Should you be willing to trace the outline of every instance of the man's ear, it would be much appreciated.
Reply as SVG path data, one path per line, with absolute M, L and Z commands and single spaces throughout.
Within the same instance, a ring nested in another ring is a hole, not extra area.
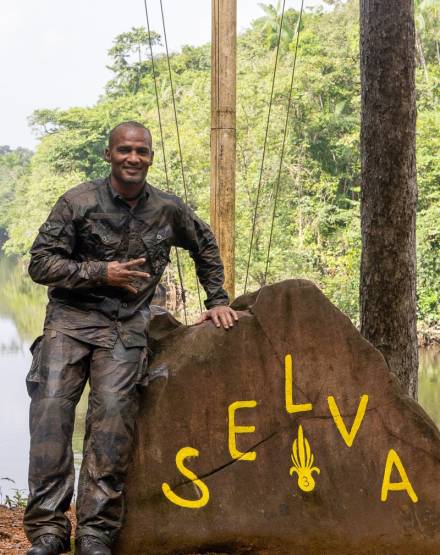
M 153 150 L 151 153 L 151 163 L 150 161 L 149 166 L 153 165 L 154 158 L 154 154 L 155 154 Z
M 110 157 L 110 149 L 107 147 L 104 152 L 104 160 L 109 163 L 111 162 Z

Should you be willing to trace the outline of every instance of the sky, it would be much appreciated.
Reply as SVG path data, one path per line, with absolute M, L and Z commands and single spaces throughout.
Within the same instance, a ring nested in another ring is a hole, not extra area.
M 146 26 L 143 0 L 3 0 L 0 19 L 0 145 L 21 146 L 34 149 L 37 140 L 28 126 L 27 119 L 35 109 L 50 108 L 63 108 L 93 105 L 103 91 L 105 83 L 111 78 L 111 73 L 105 66 L 110 63 L 107 54 L 115 36 L 134 27 Z M 211 0 L 163 0 L 168 42 L 171 51 L 178 51 L 183 44 L 198 45 L 209 42 L 211 30 Z M 247 28 L 251 21 L 263 15 L 258 0 L 237 0 L 238 32 Z M 160 0 L 148 0 L 151 28 L 161 34 Z M 300 0 L 286 0 L 286 8 L 299 8 Z M 305 7 L 320 5 L 322 0 L 305 0 Z M 266 0 L 266 3 L 276 3 L 275 0 Z

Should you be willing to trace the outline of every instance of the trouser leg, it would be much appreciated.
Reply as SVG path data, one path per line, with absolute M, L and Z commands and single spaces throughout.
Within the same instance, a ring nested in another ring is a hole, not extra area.
M 27 538 L 32 542 L 39 536 L 46 533 L 56 534 L 68 543 L 70 538 L 71 525 L 64 513 L 69 509 L 74 487 L 74 468 L 71 442 L 74 422 L 75 407 L 79 400 L 87 379 L 89 354 L 90 350 L 88 346 L 61 333 L 48 330 L 34 353 L 33 374 L 34 385 L 31 390 L 30 420 L 29 497 L 23 520 L 24 528 Z
M 143 350 L 139 348 L 126 349 L 119 338 L 113 349 L 94 349 L 90 365 L 90 391 L 83 459 L 80 474 L 76 507 L 78 524 L 77 537 L 88 535 L 96 536 L 108 545 L 112 543 L 122 523 L 124 505 L 123 488 L 134 436 L 135 424 L 139 403 L 139 391 L 136 383 Z

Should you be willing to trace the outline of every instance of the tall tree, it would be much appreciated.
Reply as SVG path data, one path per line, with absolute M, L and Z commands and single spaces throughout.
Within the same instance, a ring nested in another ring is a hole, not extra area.
M 148 61 L 149 55 L 149 37 L 154 45 L 160 44 L 160 35 L 153 31 L 149 35 L 144 27 L 136 28 L 132 27 L 131 31 L 117 35 L 113 42 L 113 46 L 109 49 L 108 54 L 112 61 L 112 65 L 107 67 L 116 75 L 107 85 L 107 94 L 136 94 L 140 89 L 142 76 L 151 71 L 150 61 Z
M 416 114 L 415 69 L 415 38 L 413 0 L 361 0 L 361 100 L 362 104 L 361 133 L 362 176 L 361 207 L 362 249 L 360 296 L 362 334 L 383 353 L 391 369 L 398 377 L 411 396 L 417 397 L 417 374 L 418 370 L 416 292 L 416 239 L 415 234 L 417 194 L 415 148 Z

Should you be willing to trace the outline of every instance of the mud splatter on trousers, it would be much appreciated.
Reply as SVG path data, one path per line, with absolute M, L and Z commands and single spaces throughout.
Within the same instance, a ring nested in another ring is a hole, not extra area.
M 74 468 L 72 442 L 75 408 L 89 379 L 90 392 L 86 423 L 82 464 L 80 472 L 76 507 L 78 524 L 77 536 L 94 535 L 110 546 L 122 523 L 124 505 L 123 488 L 134 436 L 135 422 L 139 404 L 139 386 L 146 385 L 147 349 L 138 347 L 126 348 L 118 338 L 112 349 L 94 346 L 53 330 L 46 330 L 45 334 L 36 340 L 33 346 L 33 362 L 27 377 L 28 391 L 31 397 L 30 422 L 29 498 L 23 521 L 26 535 L 31 542 L 43 533 L 52 533 L 61 537 L 68 544 L 72 527 L 65 513 L 70 505 L 74 489 Z

